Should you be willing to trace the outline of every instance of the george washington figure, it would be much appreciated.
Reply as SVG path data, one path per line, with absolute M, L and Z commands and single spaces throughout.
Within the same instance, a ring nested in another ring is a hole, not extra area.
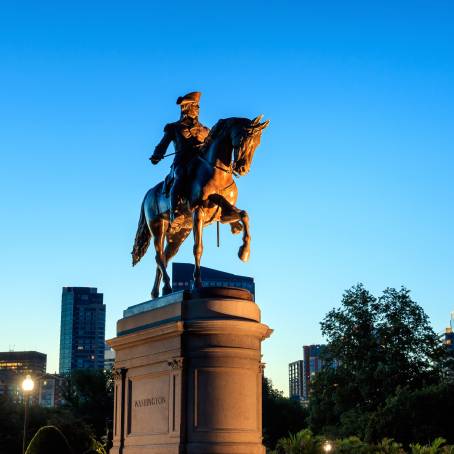
M 171 169 L 164 185 L 164 190 L 166 194 L 170 193 L 170 219 L 172 223 L 181 214 L 181 202 L 186 199 L 185 188 L 188 175 L 187 169 L 190 160 L 199 153 L 206 138 L 210 130 L 199 122 L 199 101 L 201 96 L 201 92 L 191 92 L 177 99 L 177 103 L 181 109 L 181 115 L 179 120 L 175 122 L 167 124 L 164 129 L 164 135 L 162 139 L 156 147 L 153 154 L 150 158 L 152 164 L 156 164 L 163 158 L 170 143 L 173 142 L 175 150 L 175 155 Z

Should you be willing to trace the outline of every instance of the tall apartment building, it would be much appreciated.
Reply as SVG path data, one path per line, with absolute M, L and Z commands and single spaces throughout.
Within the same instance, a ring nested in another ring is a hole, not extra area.
M 88 368 L 95 369 L 103 369 L 104 363 L 105 329 L 106 308 L 103 302 L 103 294 L 97 292 L 97 288 L 79 287 L 64 287 L 62 293 L 59 373 L 67 373 L 74 369 Z
M 228 287 L 235 287 L 249 290 L 255 298 L 255 286 L 254 279 L 250 277 L 233 274 L 205 267 L 201 267 L 202 282 L 205 287 L 219 287 L 223 286 Z M 192 288 L 194 282 L 193 277 L 194 265 L 187 263 L 172 263 L 172 285 L 173 291 L 179 291 Z
M 304 364 L 304 360 L 299 360 L 289 364 L 289 398 L 302 401 L 303 397 L 303 386 Z
M 450 326 L 445 329 L 444 337 L 443 342 L 449 351 L 450 351 L 454 352 L 454 312 L 451 312 L 451 315 Z
M 325 345 L 314 344 L 316 345 L 309 345 L 303 346 L 303 359 L 304 363 L 303 384 L 303 398 L 308 401 L 309 398 L 311 381 L 315 376 L 323 367 L 323 362 L 320 356 L 324 349 Z
M 303 359 L 289 364 L 289 394 L 290 398 L 302 400 L 300 401 L 305 402 L 309 400 L 311 381 L 315 376 L 323 367 L 323 362 L 321 358 L 321 354 L 325 346 L 323 345 L 316 344 L 303 346 Z

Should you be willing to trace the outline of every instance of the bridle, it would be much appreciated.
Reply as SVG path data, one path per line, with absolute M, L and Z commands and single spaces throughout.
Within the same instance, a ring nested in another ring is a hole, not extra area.
M 233 176 L 238 177 L 241 175 L 237 172 L 236 172 L 234 168 L 234 164 L 240 160 L 243 156 L 245 152 L 244 151 L 240 154 L 238 150 L 245 150 L 244 144 L 246 140 L 252 136 L 255 133 L 253 132 L 241 138 L 239 146 L 234 151 L 234 158 L 228 166 L 227 166 L 222 163 L 220 164 L 222 165 L 212 164 L 208 161 L 204 155 L 208 151 L 209 147 L 205 147 L 200 156 L 200 157 L 215 168 Z M 223 129 L 221 134 L 225 133 L 225 125 L 223 125 Z

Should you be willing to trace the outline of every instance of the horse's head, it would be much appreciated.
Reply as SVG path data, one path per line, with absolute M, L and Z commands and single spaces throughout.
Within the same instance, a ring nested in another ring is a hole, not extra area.
M 231 140 L 234 152 L 233 163 L 233 171 L 240 176 L 246 175 L 249 171 L 255 151 L 260 143 L 261 133 L 269 124 L 269 119 L 262 123 L 263 114 L 251 120 L 244 118 L 235 118 L 230 133 Z

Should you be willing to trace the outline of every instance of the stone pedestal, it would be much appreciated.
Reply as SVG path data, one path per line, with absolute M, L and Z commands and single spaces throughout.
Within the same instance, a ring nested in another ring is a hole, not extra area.
M 229 288 L 209 288 L 198 291 L 176 293 L 128 308 L 117 324 L 117 337 L 109 341 L 116 353 L 115 371 L 114 445 L 111 454 L 262 454 L 266 451 L 262 444 L 261 399 L 262 373 L 261 342 L 271 334 L 270 328 L 260 322 L 260 311 L 248 291 Z

